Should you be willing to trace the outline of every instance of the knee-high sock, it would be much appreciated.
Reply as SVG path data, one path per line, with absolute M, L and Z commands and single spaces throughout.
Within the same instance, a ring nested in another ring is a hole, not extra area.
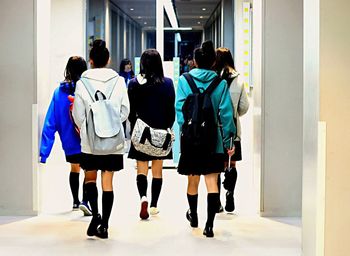
M 84 202 L 88 202 L 87 194 L 86 190 L 86 186 L 85 181 L 84 179 L 82 190 L 83 189 L 82 201 Z
M 144 174 L 139 174 L 136 179 L 137 181 L 137 186 L 139 193 L 141 199 L 143 196 L 147 196 L 147 187 L 148 185 L 147 180 L 147 176 L 143 175 Z
M 192 216 L 196 215 L 197 213 L 198 198 L 198 194 L 194 195 L 187 194 L 187 197 L 191 213 Z
M 103 191 L 102 198 L 102 225 L 107 228 L 108 228 L 108 223 L 112 208 L 114 200 L 114 192 L 112 191 Z
M 233 185 L 234 183 L 233 190 L 229 192 L 232 192 L 234 195 L 234 192 L 237 180 L 238 172 L 237 174 L 237 170 L 234 166 L 232 169 L 233 175 L 233 181 L 232 179 Z
M 79 173 L 71 172 L 70 173 L 69 180 L 71 192 L 72 193 L 73 199 L 74 204 L 78 204 L 80 203 L 78 193 L 79 195 Z
M 86 189 L 87 197 L 88 201 L 89 201 L 93 216 L 96 217 L 98 214 L 98 191 L 95 182 L 89 182 L 91 183 L 86 183 Z
M 214 220 L 216 212 L 218 211 L 219 205 L 219 193 L 208 193 L 207 198 L 207 221 L 206 226 L 214 227 L 213 226 Z
M 162 183 L 163 179 L 161 178 L 154 178 L 152 179 L 151 192 L 151 202 L 150 207 L 157 207 L 157 204 L 161 190 L 162 186 Z
M 220 196 L 221 188 L 221 173 L 219 173 L 218 176 L 217 182 L 218 188 L 218 192 Z

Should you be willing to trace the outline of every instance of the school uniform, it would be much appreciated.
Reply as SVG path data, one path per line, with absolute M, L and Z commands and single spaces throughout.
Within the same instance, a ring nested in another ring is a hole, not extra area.
M 181 152 L 178 168 L 178 173 L 185 175 L 204 175 L 224 171 L 224 164 L 226 149 L 230 148 L 230 140 L 236 132 L 236 129 L 233 120 L 233 109 L 227 83 L 224 79 L 214 90 L 211 95 L 211 99 L 213 106 L 214 113 L 219 113 L 214 117 L 217 124 L 217 140 L 215 153 L 209 156 L 197 155 L 193 152 L 189 155 Z M 181 130 L 184 120 L 182 109 L 184 103 L 188 95 L 193 93 L 185 77 L 181 76 L 179 80 L 176 96 L 176 102 L 175 106 L 176 110 L 177 121 Z M 211 83 L 217 76 L 215 72 L 210 70 L 195 68 L 189 72 L 199 90 L 203 91 L 208 88 Z M 219 124 L 218 116 L 220 117 L 221 128 Z
M 128 87 L 128 92 L 130 103 L 130 110 L 129 119 L 131 126 L 131 134 L 132 132 L 137 118 L 139 118 L 151 127 L 157 129 L 165 129 L 172 128 L 175 118 L 175 110 L 174 106 L 175 100 L 175 93 L 172 79 L 164 77 L 164 82 L 161 84 L 151 84 L 145 78 L 139 75 L 130 81 Z M 151 156 L 141 152 L 137 151 L 131 142 L 130 152 L 129 150 L 128 158 L 135 159 L 139 161 L 146 161 L 168 159 L 172 159 L 172 151 L 166 157 L 159 157 Z
M 93 155 L 88 140 L 86 128 L 86 119 L 90 109 L 90 106 L 93 102 L 87 90 L 80 79 L 76 85 L 75 99 L 73 109 L 73 117 L 76 124 L 80 129 L 82 158 L 81 167 L 85 170 L 99 170 L 118 171 L 123 169 L 123 155 L 125 152 L 125 147 L 122 145 L 119 149 L 112 153 L 107 155 Z M 111 69 L 107 68 L 96 68 L 85 71 L 82 75 L 81 78 L 88 80 L 90 84 L 103 93 L 106 94 L 107 88 L 107 83 L 111 82 L 115 83 L 115 87 L 111 95 L 110 99 L 113 105 L 117 108 L 120 113 L 121 118 L 121 122 L 123 122 L 127 119 L 129 112 L 129 102 L 126 88 L 124 78 L 118 75 L 118 73 Z

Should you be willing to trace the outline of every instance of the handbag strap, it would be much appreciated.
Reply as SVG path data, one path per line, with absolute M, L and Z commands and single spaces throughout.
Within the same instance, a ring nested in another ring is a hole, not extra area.
M 160 148 L 152 143 L 151 133 L 150 130 L 150 126 L 149 128 L 148 126 L 144 128 L 142 135 L 140 139 L 140 143 L 143 144 L 145 144 L 146 138 L 152 146 L 158 148 Z M 171 140 L 171 134 L 169 133 L 167 133 L 165 140 L 161 148 L 164 150 L 167 150 L 169 144 Z

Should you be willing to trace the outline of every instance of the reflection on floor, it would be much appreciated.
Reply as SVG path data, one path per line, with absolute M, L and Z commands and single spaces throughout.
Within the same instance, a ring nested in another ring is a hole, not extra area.
M 203 179 L 200 186 L 199 207 L 200 228 L 194 229 L 190 228 L 185 216 L 187 205 L 185 192 L 186 188 L 186 178 L 177 174 L 175 170 L 164 170 L 164 177 L 163 190 L 159 202 L 160 213 L 157 217 L 152 217 L 147 221 L 140 221 L 138 216 L 139 206 L 139 200 L 135 181 L 136 177 L 132 162 L 127 162 L 129 170 L 116 173 L 114 182 L 115 190 L 115 201 L 110 222 L 109 239 L 105 240 L 94 238 L 88 238 L 85 234 L 91 217 L 83 217 L 81 212 L 70 212 L 71 199 L 67 190 L 67 195 L 52 195 L 53 200 L 44 203 L 46 209 L 60 209 L 61 212 L 42 213 L 37 217 L 28 218 L 0 217 L 0 255 L 121 255 L 129 256 L 148 255 L 152 256 L 161 255 L 179 255 L 183 256 L 196 255 L 273 256 L 294 256 L 301 255 L 301 237 L 300 220 L 291 218 L 283 219 L 275 219 L 261 218 L 251 213 L 246 209 L 240 209 L 242 199 L 237 200 L 237 212 L 234 216 L 224 213 L 217 215 L 214 230 L 216 236 L 212 239 L 205 238 L 202 233 L 206 217 L 206 195 Z M 69 189 L 68 185 L 63 182 L 65 189 Z

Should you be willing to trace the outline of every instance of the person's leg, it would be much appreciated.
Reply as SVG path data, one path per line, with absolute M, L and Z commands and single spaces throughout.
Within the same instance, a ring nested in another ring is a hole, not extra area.
M 189 175 L 188 178 L 187 197 L 190 209 L 187 211 L 186 216 L 189 221 L 190 221 L 190 225 L 193 227 L 198 227 L 198 217 L 197 213 L 198 199 L 198 188 L 200 180 L 200 176 L 198 175 Z
M 73 210 L 78 210 L 79 208 L 80 201 L 79 200 L 79 181 L 80 169 L 80 165 L 75 163 L 71 163 L 71 169 L 69 177 L 69 182 L 72 195 L 73 199 Z
M 207 200 L 207 220 L 204 232 L 202 233 L 208 237 L 213 237 L 214 235 L 213 230 L 213 226 L 216 212 L 218 211 L 219 205 L 219 196 L 217 182 L 218 175 L 217 173 L 213 173 L 211 174 L 205 175 L 205 180 L 208 193 Z
M 85 173 L 85 177 L 86 191 L 87 195 L 86 195 L 91 207 L 93 217 L 88 228 L 87 232 L 88 236 L 94 236 L 96 233 L 97 228 L 101 221 L 101 217 L 98 212 L 98 192 L 96 184 L 97 174 L 97 170 L 86 170 Z
M 152 177 L 151 194 L 151 202 L 150 206 L 151 208 L 150 210 L 152 215 L 159 213 L 157 206 L 158 201 L 162 186 L 162 182 L 163 182 L 162 176 L 163 160 L 153 160 L 152 163 L 152 173 L 153 179 Z
M 101 180 L 103 193 L 102 196 L 102 218 L 100 227 L 97 230 L 97 234 L 95 235 L 101 238 L 108 238 L 108 224 L 114 200 L 113 183 L 113 178 L 114 172 L 110 171 L 103 171 Z
M 148 185 L 147 179 L 148 171 L 148 161 L 137 161 L 137 179 L 136 177 L 138 191 L 141 199 L 141 203 L 140 218 L 143 219 L 148 219 L 149 215 L 148 210 L 147 189 Z

